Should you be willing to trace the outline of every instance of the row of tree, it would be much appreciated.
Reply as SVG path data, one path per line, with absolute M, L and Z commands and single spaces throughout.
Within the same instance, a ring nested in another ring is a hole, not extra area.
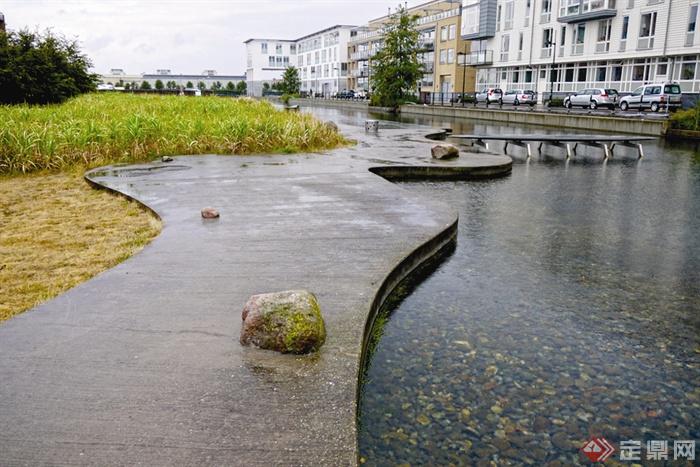
M 151 85 L 149 81 L 142 81 L 140 84 L 136 82 L 125 82 L 121 80 L 114 85 L 118 87 L 122 87 L 127 90 L 134 90 L 138 89 L 143 90 L 149 90 L 153 89 L 160 90 L 178 90 L 180 87 L 177 82 L 171 80 L 164 83 L 159 79 L 155 81 L 154 85 Z M 247 86 L 245 81 L 241 81 L 235 84 L 229 81 L 225 87 L 220 81 L 216 81 L 210 86 L 210 90 L 215 91 L 224 90 L 241 94 L 245 94 L 247 90 Z M 206 90 L 207 88 L 206 84 L 201 81 L 197 83 L 197 89 Z M 190 81 L 188 81 L 185 86 L 186 89 L 194 89 L 195 85 Z

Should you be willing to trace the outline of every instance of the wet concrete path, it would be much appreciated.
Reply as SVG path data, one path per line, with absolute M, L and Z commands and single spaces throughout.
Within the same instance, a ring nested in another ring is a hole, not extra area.
M 358 145 L 329 153 L 286 156 L 179 156 L 170 164 L 157 163 L 94 172 L 92 180 L 142 201 L 159 214 L 164 222 L 163 233 L 138 255 L 53 300 L 0 326 L 0 465 L 127 465 L 355 465 L 357 452 L 355 417 L 357 381 L 365 325 L 377 295 L 389 275 L 396 281 L 454 237 L 457 214 L 448 206 L 407 192 L 368 170 L 379 165 L 453 167 L 486 175 L 510 172 L 510 159 L 498 156 L 464 155 L 458 162 L 434 163 L 428 159 L 431 142 L 423 139 L 427 129 L 409 128 L 383 129 L 378 136 L 365 134 L 356 127 L 340 125 L 343 132 L 359 140 Z M 251 294 L 300 288 L 309 289 L 317 295 L 327 322 L 328 340 L 318 356 L 294 357 L 239 346 L 240 309 Z M 199 210 L 207 205 L 218 208 L 223 216 L 217 221 L 202 221 Z

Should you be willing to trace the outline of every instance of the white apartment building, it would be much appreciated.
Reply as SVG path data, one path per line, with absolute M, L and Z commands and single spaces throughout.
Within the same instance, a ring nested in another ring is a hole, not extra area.
M 271 85 L 282 78 L 285 68 L 292 66 L 298 68 L 302 83 L 301 90 L 318 94 L 331 95 L 348 88 L 347 77 L 348 49 L 347 45 L 350 38 L 350 32 L 355 26 L 336 25 L 294 40 L 260 39 L 250 39 L 245 42 L 247 50 L 247 67 L 246 78 L 248 86 L 248 95 L 261 97 L 264 83 Z
M 462 0 L 462 38 L 473 41 L 468 63 L 477 67 L 476 89 L 489 87 L 533 89 L 539 93 L 540 98 L 548 96 L 552 87 L 555 96 L 590 87 L 614 88 L 622 92 L 629 92 L 646 83 L 664 81 L 677 81 L 685 93 L 700 93 L 700 34 L 697 30 L 699 0 Z
M 246 79 L 248 96 L 262 96 L 263 87 L 265 83 L 271 84 L 276 81 L 281 79 L 285 69 L 290 66 L 296 66 L 296 62 L 297 46 L 295 40 L 261 39 L 248 39 L 246 42 L 247 60 Z

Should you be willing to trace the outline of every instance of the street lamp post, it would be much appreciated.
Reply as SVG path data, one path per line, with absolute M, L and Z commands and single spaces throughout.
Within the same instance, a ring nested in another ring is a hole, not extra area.
M 552 30 L 552 39 L 547 42 L 547 46 L 552 47 L 552 65 L 550 71 L 550 100 L 549 98 L 550 107 L 553 98 L 554 84 L 554 71 L 556 56 L 556 37 L 555 32 L 556 31 Z
M 463 59 L 462 68 L 463 66 L 462 87 L 462 91 L 461 95 L 462 107 L 466 106 L 465 105 L 465 91 L 466 79 L 466 75 L 467 59 L 466 61 L 467 53 L 467 48 L 468 44 L 466 42 L 464 46 L 465 47 L 464 52 L 458 55 L 462 55 Z

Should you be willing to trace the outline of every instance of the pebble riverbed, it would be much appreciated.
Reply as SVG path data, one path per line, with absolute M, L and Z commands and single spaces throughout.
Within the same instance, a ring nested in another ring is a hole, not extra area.
M 368 366 L 360 403 L 360 462 L 365 465 L 589 465 L 579 450 L 590 437 L 604 436 L 617 450 L 606 465 L 664 465 L 646 460 L 646 440 L 668 440 L 673 460 L 673 440 L 700 440 L 700 158 L 692 149 L 660 144 L 647 148 L 647 158 L 639 162 L 630 153 L 603 164 L 599 155 L 591 153 L 568 163 L 561 157 L 517 161 L 510 178 L 484 182 L 425 183 L 402 184 L 405 189 L 448 203 L 461 212 L 457 249 L 424 281 L 393 310 Z M 620 462 L 619 442 L 626 440 L 642 441 L 641 462 Z

